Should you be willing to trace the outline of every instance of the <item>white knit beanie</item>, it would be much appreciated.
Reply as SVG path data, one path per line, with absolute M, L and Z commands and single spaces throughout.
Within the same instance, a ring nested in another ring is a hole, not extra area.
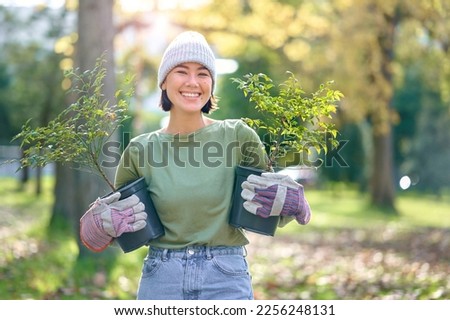
M 185 31 L 180 34 L 169 44 L 164 53 L 159 67 L 158 76 L 158 85 L 161 86 L 169 72 L 174 68 L 180 64 L 190 62 L 196 62 L 206 67 L 211 74 L 213 81 L 213 87 L 216 80 L 216 74 L 215 57 L 204 36 L 197 32 L 193 31 Z

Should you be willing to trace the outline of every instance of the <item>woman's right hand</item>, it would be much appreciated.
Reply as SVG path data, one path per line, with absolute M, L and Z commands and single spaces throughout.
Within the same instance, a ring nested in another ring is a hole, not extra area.
M 146 220 L 147 216 L 144 205 L 137 196 L 133 195 L 123 200 L 119 200 L 121 194 L 117 192 L 105 198 L 96 200 L 80 220 L 80 237 L 84 245 L 92 251 L 99 252 L 103 250 L 117 237 L 126 232 L 134 232 L 143 229 L 146 224 Z

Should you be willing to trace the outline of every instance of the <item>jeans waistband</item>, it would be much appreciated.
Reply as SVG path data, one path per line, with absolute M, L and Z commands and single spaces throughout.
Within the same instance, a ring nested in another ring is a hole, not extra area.
M 150 246 L 149 249 L 149 256 L 157 257 L 161 257 L 162 260 L 166 260 L 170 258 L 183 258 L 206 257 L 208 260 L 215 256 L 224 255 L 239 255 L 246 256 L 246 251 L 245 247 L 239 246 L 188 246 L 184 248 L 180 249 L 166 249 Z

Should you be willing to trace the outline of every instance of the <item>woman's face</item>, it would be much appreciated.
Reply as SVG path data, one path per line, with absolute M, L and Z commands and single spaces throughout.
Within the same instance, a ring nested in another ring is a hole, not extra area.
M 173 103 L 171 111 L 199 112 L 211 97 L 212 91 L 212 78 L 208 69 L 202 65 L 197 63 L 184 63 L 179 65 L 170 71 L 162 85 L 162 89 L 167 91 L 168 98 Z

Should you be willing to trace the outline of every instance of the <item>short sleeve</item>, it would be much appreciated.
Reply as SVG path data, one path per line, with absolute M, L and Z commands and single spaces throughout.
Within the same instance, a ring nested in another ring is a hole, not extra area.
M 133 150 L 137 148 L 130 143 L 125 149 L 120 159 L 117 169 L 116 168 L 115 180 L 114 184 L 117 189 L 129 182 L 139 178 L 139 172 L 136 163 L 138 155 L 138 151 Z
M 243 121 L 241 119 L 236 127 L 238 139 L 240 143 L 241 152 L 242 156 L 242 163 L 239 165 L 248 166 L 268 170 L 268 165 L 269 161 L 264 145 L 256 132 Z

